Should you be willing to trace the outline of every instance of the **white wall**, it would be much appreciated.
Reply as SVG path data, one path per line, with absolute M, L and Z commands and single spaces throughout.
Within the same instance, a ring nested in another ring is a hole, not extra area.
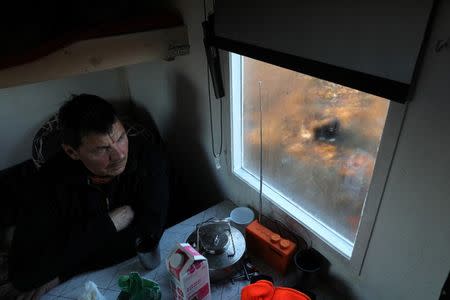
M 371 240 L 361 276 L 353 274 L 339 264 L 332 261 L 331 272 L 349 286 L 360 299 L 437 299 L 442 285 L 450 267 L 450 202 L 447 196 L 450 192 L 450 158 L 447 153 L 450 146 L 447 130 L 450 126 L 450 84 L 450 48 L 438 53 L 433 52 L 436 41 L 450 37 L 450 1 L 441 1 L 441 5 L 425 59 L 416 94 L 409 107 Z M 172 0 L 173 4 L 181 11 L 185 22 L 188 26 L 191 49 L 191 55 L 176 58 L 174 62 L 158 62 L 131 66 L 126 69 L 132 98 L 150 112 L 175 159 L 176 166 L 185 181 L 186 193 L 194 196 L 189 201 L 212 202 L 225 198 L 241 203 L 257 203 L 257 193 L 235 178 L 230 172 L 228 151 L 221 158 L 221 168 L 216 170 L 211 151 L 211 141 L 209 129 L 209 111 L 206 80 L 206 64 L 202 39 L 203 1 Z M 120 71 L 114 70 L 89 74 L 58 80 L 0 90 L 0 170 L 31 157 L 31 138 L 41 123 L 53 113 L 71 93 L 94 93 L 108 99 L 123 99 L 129 96 Z M 225 99 L 224 126 L 229 129 L 229 107 Z M 214 120 L 218 121 L 218 102 L 213 98 Z M 224 144 L 228 150 L 229 133 L 227 129 Z
M 450 2 L 441 0 L 441 5 L 425 59 L 416 94 L 409 107 L 368 251 L 361 276 L 354 275 L 333 260 L 331 271 L 353 290 L 360 299 L 436 299 L 450 267 L 450 202 L 447 196 L 450 192 L 450 159 L 447 153 L 450 146 L 447 130 L 450 126 L 450 84 L 450 48 L 438 53 L 432 52 L 437 39 L 447 39 L 450 35 Z M 173 4 L 182 12 L 185 23 L 189 28 L 191 55 L 179 57 L 173 62 L 160 62 L 127 67 L 127 72 L 132 97 L 149 111 L 153 117 L 176 160 L 176 166 L 182 173 L 190 188 L 186 192 L 197 196 L 189 201 L 212 202 L 226 197 L 238 203 L 256 203 L 257 193 L 230 174 L 228 151 L 221 159 L 222 168 L 217 171 L 211 152 L 205 59 L 202 38 L 203 1 L 172 0 Z M 53 113 L 71 93 L 94 93 L 108 99 L 127 98 L 128 94 L 120 73 L 115 70 L 0 90 L 0 170 L 30 157 L 31 140 L 40 123 Z M 225 104 L 224 125 L 229 128 L 229 107 Z M 218 102 L 213 98 L 214 117 L 217 122 Z M 230 132 L 226 132 L 224 144 L 228 146 Z
M 450 126 L 450 86 L 448 80 L 450 76 L 450 48 L 438 53 L 433 52 L 436 41 L 450 37 L 450 2 L 442 0 L 417 87 L 417 92 L 409 107 L 373 233 L 361 275 L 356 275 L 330 258 L 332 264 L 331 272 L 353 291 L 358 299 L 437 299 L 443 283 L 450 268 L 450 202 L 447 196 L 450 192 L 450 159 L 447 153 L 450 146 L 447 130 Z M 205 62 L 201 25 L 203 17 L 203 1 L 180 1 L 171 1 L 182 13 L 189 30 L 191 52 L 189 56 L 177 58 L 174 62 L 157 63 L 134 66 L 127 69 L 132 97 L 149 110 L 172 150 L 177 154 L 178 162 L 183 166 L 199 197 L 221 197 L 211 192 L 211 185 L 216 184 L 226 197 L 238 203 L 255 204 L 257 199 L 257 193 L 235 178 L 230 172 L 228 151 L 221 159 L 222 169 L 216 170 L 210 148 L 210 143 Z M 229 128 L 229 108 L 225 105 L 225 128 Z M 226 133 L 225 146 L 229 140 L 229 132 Z M 214 101 L 215 112 L 219 108 Z
M 10 88 L 0 89 L 0 170 L 18 163 L 27 159 L 31 158 L 31 148 L 33 136 L 40 127 L 40 125 L 56 111 L 69 98 L 71 94 L 88 93 L 96 94 L 109 100 L 118 101 L 129 97 L 127 88 L 124 84 L 123 73 L 117 70 L 112 70 L 71 77 L 64 79 L 14 87 Z
M 445 130 L 450 127 L 450 87 L 449 83 L 450 73 L 450 48 L 438 53 L 434 51 L 437 40 L 447 40 L 450 36 L 450 1 L 441 1 L 426 54 L 422 71 L 420 75 L 415 96 L 410 104 L 395 156 L 366 260 L 361 280 L 368 289 L 361 291 L 366 295 L 370 295 L 369 291 L 377 291 L 381 299 L 438 299 L 441 288 L 450 269 L 450 203 L 448 195 L 450 194 L 450 157 L 447 150 L 450 146 L 449 134 Z
M 222 186 L 216 182 L 220 179 L 218 175 L 226 173 L 225 164 L 219 171 L 215 168 L 214 159 L 211 153 L 209 115 L 206 63 L 203 45 L 201 23 L 203 12 L 203 1 L 181 1 L 174 3 L 182 14 L 185 22 L 188 26 L 188 32 L 191 49 L 189 55 L 178 57 L 173 62 L 156 62 L 131 66 L 127 68 L 131 97 L 137 104 L 145 107 L 154 120 L 169 149 L 173 164 L 180 181 L 180 188 L 186 203 L 200 209 L 224 199 L 223 194 L 220 190 Z M 212 98 L 216 120 L 218 120 L 218 101 Z M 215 130 L 219 131 L 218 125 Z

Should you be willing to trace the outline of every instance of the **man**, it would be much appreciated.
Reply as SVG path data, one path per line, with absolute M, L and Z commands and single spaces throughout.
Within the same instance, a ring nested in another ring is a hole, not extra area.
M 71 277 L 82 272 L 111 265 L 136 255 L 136 240 L 151 240 L 156 246 L 162 234 L 166 220 L 169 197 L 169 187 L 167 169 L 164 156 L 157 146 L 152 145 L 142 137 L 128 137 L 125 129 L 110 103 L 96 96 L 83 94 L 74 97 L 59 109 L 59 118 L 62 134 L 62 151 L 50 159 L 40 170 L 34 184 L 30 206 L 23 210 L 18 222 L 11 249 L 11 259 L 9 271 L 10 284 L 16 292 L 26 298 L 37 298 L 48 290 Z

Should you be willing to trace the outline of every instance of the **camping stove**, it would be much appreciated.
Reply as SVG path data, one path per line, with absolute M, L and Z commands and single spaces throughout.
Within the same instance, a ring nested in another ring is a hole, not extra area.
M 196 225 L 196 230 L 190 234 L 186 241 L 194 247 L 200 253 L 207 258 L 209 267 L 210 279 L 212 282 L 221 280 L 226 278 L 230 278 L 237 272 L 241 270 L 241 260 L 243 257 L 246 249 L 246 245 L 244 237 L 240 231 L 231 225 L 227 219 L 221 219 L 213 218 Z

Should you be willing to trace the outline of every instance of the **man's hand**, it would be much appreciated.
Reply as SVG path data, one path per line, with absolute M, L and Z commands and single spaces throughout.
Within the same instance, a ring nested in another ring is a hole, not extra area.
M 130 206 L 126 205 L 118 208 L 109 213 L 111 220 L 112 220 L 117 231 L 120 231 L 127 227 L 132 221 L 134 217 L 134 212 Z

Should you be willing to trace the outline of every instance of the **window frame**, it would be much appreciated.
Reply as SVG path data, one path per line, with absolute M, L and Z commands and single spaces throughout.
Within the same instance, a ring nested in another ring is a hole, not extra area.
M 270 186 L 267 182 L 263 182 L 263 199 L 270 202 L 309 231 L 312 241 L 313 247 L 330 259 L 339 261 L 347 265 L 358 273 L 361 271 L 385 188 L 402 124 L 406 109 L 405 105 L 390 101 L 388 112 L 376 159 L 371 182 L 362 211 L 362 216 L 354 244 L 342 236 L 334 230 L 313 216 L 307 211 L 289 200 L 283 195 Z M 259 191 L 259 178 L 242 167 L 243 157 L 243 136 L 241 119 L 243 108 L 242 96 L 243 98 L 242 75 L 243 71 L 242 56 L 228 52 L 230 94 L 231 168 L 232 174 L 253 189 Z

